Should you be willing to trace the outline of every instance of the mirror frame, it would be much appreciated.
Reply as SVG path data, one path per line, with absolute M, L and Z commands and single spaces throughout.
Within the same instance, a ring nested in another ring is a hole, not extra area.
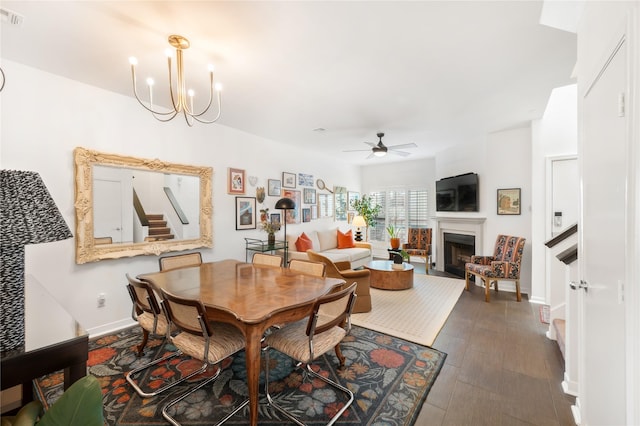
M 101 260 L 144 255 L 158 255 L 165 252 L 186 250 L 204 247 L 212 247 L 212 182 L 213 168 L 193 166 L 174 163 L 164 162 L 157 159 L 146 159 L 100 152 L 83 148 L 78 146 L 74 151 L 75 196 L 76 231 L 76 264 L 82 264 Z M 199 177 L 200 209 L 199 219 L 200 237 L 196 239 L 170 240 L 150 242 L 107 244 L 95 244 L 94 239 L 93 206 L 93 165 L 102 165 L 168 173 L 188 175 Z

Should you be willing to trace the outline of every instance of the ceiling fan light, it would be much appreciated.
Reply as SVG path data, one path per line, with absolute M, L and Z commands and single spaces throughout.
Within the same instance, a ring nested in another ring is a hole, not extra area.
M 386 151 L 380 150 L 375 150 L 374 153 L 374 155 L 378 157 L 382 157 L 386 155 Z

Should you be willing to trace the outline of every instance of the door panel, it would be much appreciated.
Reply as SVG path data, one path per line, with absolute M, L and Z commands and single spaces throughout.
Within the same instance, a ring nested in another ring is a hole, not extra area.
M 614 52 L 583 100 L 583 140 L 581 156 L 582 200 L 581 224 L 579 228 L 581 277 L 588 286 L 586 290 L 578 290 L 582 313 L 581 328 L 581 361 L 579 391 L 582 425 L 626 425 L 625 377 L 625 306 L 619 299 L 619 286 L 625 280 L 625 267 L 627 164 L 628 151 L 626 129 L 626 118 L 620 116 L 618 106 L 620 95 L 625 93 L 627 77 L 627 60 L 626 45 L 623 41 Z

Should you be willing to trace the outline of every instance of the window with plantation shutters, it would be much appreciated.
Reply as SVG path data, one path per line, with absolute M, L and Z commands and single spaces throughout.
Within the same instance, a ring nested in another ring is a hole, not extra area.
M 389 225 L 393 225 L 398 231 L 398 235 L 402 241 L 406 241 L 407 229 L 412 228 L 428 227 L 429 214 L 428 203 L 428 193 L 426 189 L 409 189 L 397 188 L 370 192 L 373 204 L 382 206 L 380 214 L 376 219 L 376 225 L 369 230 L 369 239 L 372 241 L 378 241 L 385 242 L 390 240 L 386 229 Z

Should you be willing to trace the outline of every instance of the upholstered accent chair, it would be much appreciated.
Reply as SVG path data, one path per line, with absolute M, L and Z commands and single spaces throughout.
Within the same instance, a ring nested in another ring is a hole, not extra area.
M 408 242 L 403 244 L 402 249 L 410 255 L 424 257 L 428 269 L 431 264 L 431 255 L 432 251 L 431 247 L 432 241 L 432 228 L 408 228 Z
M 343 279 L 348 283 L 355 281 L 357 285 L 356 291 L 357 297 L 356 303 L 353 309 L 353 313 L 361 313 L 371 311 L 372 307 L 370 288 L 370 271 L 367 269 L 361 269 L 355 270 L 351 269 L 351 263 L 347 261 L 333 262 L 327 257 L 309 249 L 307 253 L 309 260 L 316 262 L 320 262 L 326 264 L 326 276 L 329 277 Z
M 269 391 L 269 350 L 276 350 L 287 355 L 297 361 L 299 367 L 305 365 L 304 373 L 316 380 L 320 379 L 332 387 L 345 393 L 350 398 L 334 415 L 327 425 L 332 425 L 352 403 L 354 399 L 352 391 L 338 383 L 316 372 L 312 366 L 313 361 L 339 344 L 349 332 L 351 327 L 350 317 L 356 298 L 356 282 L 338 292 L 331 293 L 319 299 L 314 305 L 310 316 L 306 319 L 290 323 L 266 336 L 265 341 L 267 346 L 265 350 L 265 391 L 268 403 L 298 425 L 305 425 L 301 421 L 276 403 Z
M 159 266 L 161 271 L 165 271 L 180 268 L 194 266 L 198 266 L 202 264 L 202 258 L 200 252 L 194 252 L 192 253 L 174 255 L 161 257 L 159 260 Z
M 482 280 L 485 288 L 485 301 L 490 302 L 490 286 L 493 284 L 496 291 L 498 291 L 498 281 L 515 281 L 517 302 L 521 302 L 520 283 L 520 277 L 521 263 L 526 239 L 521 237 L 505 235 L 498 235 L 496 241 L 493 256 L 471 256 L 471 262 L 466 263 L 465 268 L 465 272 L 466 290 L 469 290 L 470 276 L 474 275 Z

